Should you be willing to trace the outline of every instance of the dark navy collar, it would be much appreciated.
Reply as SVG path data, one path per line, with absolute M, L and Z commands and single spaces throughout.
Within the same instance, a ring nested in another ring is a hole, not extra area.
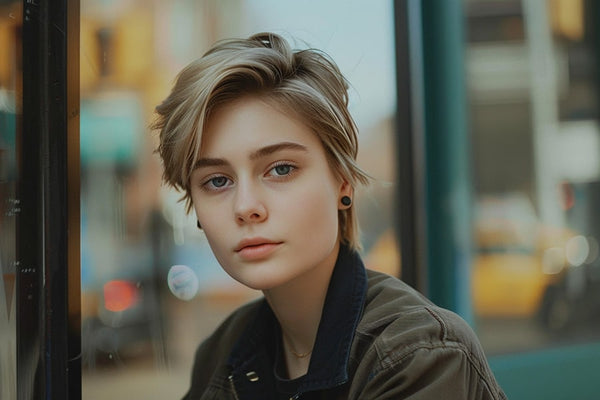
M 360 256 L 342 244 L 332 275 L 328 289 L 313 351 L 307 374 L 297 379 L 291 380 L 277 379 L 275 372 L 275 365 L 278 358 L 281 336 L 279 325 L 267 302 L 263 300 L 254 319 L 250 322 L 232 350 L 228 362 L 232 372 L 233 379 L 239 378 L 242 392 L 258 388 L 286 393 L 303 393 L 337 387 L 348 381 L 348 366 L 351 346 L 355 331 L 362 314 L 367 288 L 366 272 Z M 251 385 L 247 381 L 257 383 L 260 379 L 261 385 Z M 256 375 L 259 379 L 251 380 Z

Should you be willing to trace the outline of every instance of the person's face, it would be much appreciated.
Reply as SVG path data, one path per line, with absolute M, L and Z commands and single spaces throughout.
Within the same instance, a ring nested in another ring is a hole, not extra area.
M 254 289 L 267 290 L 284 284 L 327 263 L 334 264 L 338 248 L 338 209 L 343 207 L 340 202 L 342 196 L 351 194 L 350 185 L 336 178 L 328 163 L 323 146 L 315 134 L 305 126 L 258 99 L 249 97 L 219 107 L 212 115 L 203 134 L 200 159 L 191 177 L 191 191 L 194 208 L 213 252 L 225 271 L 238 281 Z

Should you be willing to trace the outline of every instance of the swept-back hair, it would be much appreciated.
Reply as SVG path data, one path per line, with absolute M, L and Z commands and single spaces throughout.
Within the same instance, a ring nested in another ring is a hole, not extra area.
M 245 39 L 231 39 L 218 42 L 200 58 L 192 62 L 179 73 L 171 93 L 156 109 L 157 117 L 151 128 L 161 131 L 158 150 L 164 165 L 163 180 L 182 192 L 188 213 L 191 209 L 190 177 L 199 157 L 202 135 L 211 113 L 219 106 L 245 96 L 257 96 L 287 115 L 299 121 L 317 135 L 324 147 L 329 164 L 336 177 L 347 181 L 354 189 L 358 184 L 366 184 L 370 177 L 358 167 L 356 160 L 358 149 L 357 128 L 348 110 L 348 84 L 335 63 L 323 52 L 315 49 L 293 50 L 285 39 L 274 33 L 260 33 Z M 357 219 L 354 207 L 339 211 L 339 227 L 342 241 L 355 249 L 360 248 Z

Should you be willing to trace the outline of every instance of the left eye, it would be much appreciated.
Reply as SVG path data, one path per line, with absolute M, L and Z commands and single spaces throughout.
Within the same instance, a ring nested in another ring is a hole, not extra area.
M 272 171 L 277 175 L 283 176 L 284 175 L 289 175 L 291 172 L 293 168 L 293 166 L 289 165 L 280 165 L 273 167 L 271 171 Z

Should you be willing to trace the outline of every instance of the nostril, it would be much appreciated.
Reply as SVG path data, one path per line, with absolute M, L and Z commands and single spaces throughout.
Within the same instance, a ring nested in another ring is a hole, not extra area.
M 266 219 L 267 215 L 267 211 L 264 205 L 258 202 L 248 206 L 242 207 L 241 205 L 235 209 L 235 219 L 237 222 L 242 224 L 251 222 L 256 223 Z

